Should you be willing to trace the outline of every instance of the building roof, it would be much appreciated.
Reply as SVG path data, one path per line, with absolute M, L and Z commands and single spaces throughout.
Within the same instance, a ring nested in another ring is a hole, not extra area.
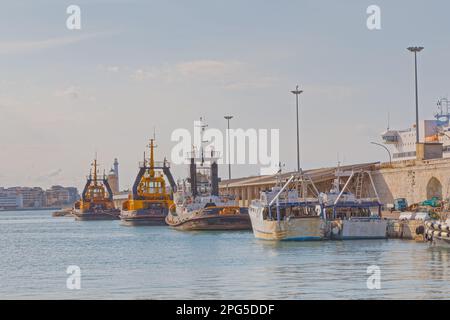
M 219 187 L 226 188 L 249 186 L 272 185 L 277 182 L 277 175 L 255 176 L 228 180 L 224 180 L 220 182 Z M 315 183 L 330 180 L 334 178 L 337 167 L 328 167 L 326 168 L 322 168 L 306 170 L 304 171 Z M 360 170 L 365 169 L 373 169 L 380 162 L 373 162 L 369 163 L 357 164 L 341 166 L 340 165 L 340 169 L 344 171 Z M 288 172 L 281 174 L 281 179 L 283 180 L 287 179 L 291 176 L 297 172 Z

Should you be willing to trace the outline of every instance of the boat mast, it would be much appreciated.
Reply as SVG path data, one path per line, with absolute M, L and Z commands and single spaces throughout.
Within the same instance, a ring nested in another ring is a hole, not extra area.
M 93 165 L 94 167 L 94 176 L 93 180 L 94 182 L 94 186 L 97 186 L 97 157 L 95 157 Z
M 200 136 L 201 142 L 200 148 L 201 158 L 201 166 L 203 166 L 205 162 L 204 148 L 204 144 L 208 142 L 209 141 L 203 140 L 203 136 L 205 131 L 205 128 L 208 126 L 204 123 L 203 118 L 202 116 L 200 119 L 201 136 L 200 134 Z
M 154 139 L 150 139 L 150 160 L 149 165 L 150 169 L 149 173 L 151 178 L 153 178 L 155 176 L 154 163 Z

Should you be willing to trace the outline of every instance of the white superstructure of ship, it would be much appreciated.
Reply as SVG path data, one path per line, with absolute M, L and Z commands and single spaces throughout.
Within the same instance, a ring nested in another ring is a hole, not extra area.
M 440 98 L 437 104 L 439 110 L 435 115 L 435 120 L 425 120 L 419 121 L 419 141 L 427 143 L 442 143 L 443 158 L 447 158 L 450 157 L 450 101 L 446 98 Z M 416 128 L 415 124 L 411 127 L 403 130 L 396 130 L 388 128 L 382 135 L 383 142 L 390 147 L 392 154 L 393 161 L 407 160 L 416 159 Z

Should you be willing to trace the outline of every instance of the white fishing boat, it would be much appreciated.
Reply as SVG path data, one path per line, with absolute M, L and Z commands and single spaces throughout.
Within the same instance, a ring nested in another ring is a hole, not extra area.
M 387 220 L 381 219 L 380 214 L 382 205 L 378 199 L 378 195 L 375 189 L 369 172 L 361 171 L 348 173 L 337 170 L 335 179 L 329 192 L 319 193 L 311 179 L 306 174 L 293 175 L 288 181 L 283 184 L 279 181 L 276 186 L 269 190 L 261 192 L 260 199 L 252 201 L 249 210 L 253 231 L 256 238 L 270 240 L 299 240 L 304 241 L 328 239 L 335 240 L 366 239 L 383 239 L 387 237 Z M 362 197 L 364 177 L 369 177 L 375 197 Z M 354 189 L 356 193 L 350 192 L 350 186 Z M 341 189 L 341 182 L 345 183 Z
M 324 239 L 326 226 L 321 205 L 318 198 L 318 192 L 312 181 L 306 175 L 300 174 L 297 176 L 293 175 L 283 184 L 279 180 L 276 186 L 267 191 L 262 191 L 260 195 L 260 199 L 252 201 L 249 207 L 249 212 L 254 236 L 259 239 L 280 241 L 281 240 L 290 240 L 305 241 L 320 240 Z M 316 195 L 316 197 L 307 197 L 309 191 Z
M 377 239 L 387 238 L 387 220 L 381 219 L 381 209 L 382 205 L 379 200 L 378 194 L 369 171 L 358 171 L 344 172 L 338 169 L 335 174 L 335 178 L 330 191 L 319 195 L 320 201 L 323 206 L 326 218 L 328 222 L 328 238 L 336 240 Z M 366 185 L 364 179 L 368 179 L 370 183 Z M 341 189 L 341 183 L 345 184 Z

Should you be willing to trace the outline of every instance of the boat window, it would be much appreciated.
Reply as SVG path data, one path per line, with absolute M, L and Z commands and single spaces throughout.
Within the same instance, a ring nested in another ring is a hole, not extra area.
M 263 210 L 263 218 L 264 220 L 268 220 L 268 209 L 266 206 Z

